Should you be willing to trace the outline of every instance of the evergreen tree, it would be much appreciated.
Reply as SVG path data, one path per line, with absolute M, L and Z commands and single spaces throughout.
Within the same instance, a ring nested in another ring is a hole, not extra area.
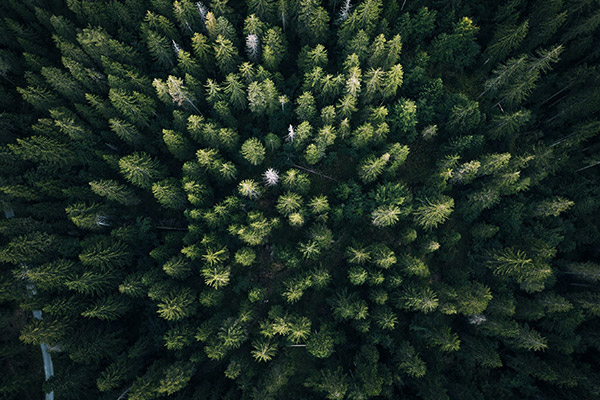
M 223 36 L 219 35 L 215 40 L 213 47 L 216 62 L 221 72 L 224 76 L 235 71 L 235 65 L 237 61 L 238 56 L 238 52 L 231 41 Z
M 101 320 L 115 320 L 121 317 L 128 309 L 128 303 L 125 298 L 115 295 L 116 296 L 109 297 L 97 302 L 89 308 L 81 313 L 82 316 L 89 318 L 97 318 Z
M 152 184 L 152 192 L 159 203 L 164 207 L 168 209 L 183 209 L 186 204 L 186 196 L 180 185 L 179 181 L 173 178 L 168 178 Z
M 123 184 L 121 184 L 114 180 L 100 180 L 98 181 L 93 181 L 89 182 L 92 191 L 99 196 L 105 197 L 109 200 L 117 202 L 126 206 L 139 204 L 140 202 L 139 198 L 137 197 L 132 189 Z
M 112 131 L 121 139 L 127 143 L 131 145 L 140 145 L 143 141 L 143 135 L 139 132 L 135 126 L 125 121 L 114 118 L 109 119 L 109 124 Z
M 454 205 L 454 201 L 452 198 L 444 197 L 437 201 L 433 202 L 429 200 L 425 200 L 421 206 L 417 208 L 414 212 L 417 223 L 421 226 L 426 229 L 434 228 L 448 219 L 453 210 Z
M 115 242 L 111 241 L 103 240 L 98 242 L 91 246 L 87 247 L 79 254 L 79 258 L 83 265 L 98 268 L 105 270 L 123 267 L 129 263 L 130 259 L 130 254 L 125 243 L 118 241 Z
M 311 44 L 315 44 L 322 43 L 328 34 L 329 26 L 329 16 L 326 10 L 320 6 L 318 1 L 314 0 L 301 0 L 297 6 L 298 10 L 298 27 L 300 33 L 304 34 L 302 40 Z
M 264 159 L 265 149 L 262 143 L 256 138 L 251 138 L 244 142 L 241 148 L 242 155 L 249 163 L 253 165 L 257 165 L 261 164 Z
M 486 50 L 492 59 L 502 59 L 508 55 L 510 51 L 518 47 L 527 35 L 530 21 L 526 20 L 522 24 L 516 25 L 505 25 L 500 27 L 495 36 L 495 39 Z
M 174 290 L 164 294 L 159 300 L 157 313 L 158 313 L 160 317 L 168 321 L 176 321 L 188 317 L 193 314 L 196 308 L 196 297 L 192 290 L 186 287 L 184 287 L 178 290 Z
M 133 153 L 132 155 L 126 156 L 121 158 L 118 163 L 121 174 L 131 183 L 139 187 L 146 189 L 151 189 L 153 182 L 164 176 L 163 170 L 157 161 L 152 159 L 147 153 Z
M 144 94 L 134 91 L 130 93 L 122 89 L 110 89 L 109 96 L 110 101 L 114 108 L 121 113 L 121 115 L 131 123 L 143 127 L 149 125 L 151 116 L 154 108 L 154 101 L 149 97 Z
M 267 69 L 275 71 L 277 70 L 282 60 L 284 60 L 286 56 L 286 43 L 280 28 L 276 27 L 277 28 L 270 29 L 266 32 L 263 39 L 262 54 L 263 63 Z

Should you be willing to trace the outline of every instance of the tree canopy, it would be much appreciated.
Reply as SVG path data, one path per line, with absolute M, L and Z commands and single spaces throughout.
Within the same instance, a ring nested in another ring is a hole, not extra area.
M 493 2 L 455 1 L 327 0 L 150 0 L 7 0 L 0 3 L 0 201 L 5 217 L 0 220 L 0 398 L 37 399 L 45 391 L 58 400 L 245 399 L 600 399 L 600 173 L 600 4 L 596 1 L 526 0 Z M 45 376 L 39 345 L 52 357 L 54 372 Z

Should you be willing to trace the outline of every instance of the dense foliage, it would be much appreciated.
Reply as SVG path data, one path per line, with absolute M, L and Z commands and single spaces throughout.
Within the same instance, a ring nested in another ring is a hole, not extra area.
M 0 74 L 0 202 L 7 218 L 0 220 L 0 355 L 0 398 L 39 399 L 42 389 L 58 399 L 431 399 L 600 399 L 600 140 L 600 4 L 597 0 L 407 1 L 383 0 L 215 0 L 205 3 L 188 0 L 6 0 L 0 3 Z M 45 382 L 39 350 L 42 342 L 50 347 L 55 373 Z

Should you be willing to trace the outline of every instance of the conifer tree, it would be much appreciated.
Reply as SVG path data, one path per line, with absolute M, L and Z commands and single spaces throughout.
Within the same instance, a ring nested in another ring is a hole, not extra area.
M 498 28 L 495 39 L 486 50 L 492 59 L 502 60 L 512 50 L 518 47 L 528 33 L 529 21 L 525 20 L 522 24 L 516 25 L 505 25 Z
M 186 196 L 178 180 L 172 178 L 168 178 L 152 184 L 152 192 L 154 196 L 163 207 L 170 209 L 181 209 L 185 207 L 186 201 Z
M 276 27 L 277 28 L 270 29 L 266 32 L 263 39 L 262 54 L 263 63 L 267 69 L 275 71 L 277 70 L 282 60 L 284 60 L 286 56 L 286 44 L 284 40 L 283 34 L 280 28 Z
M 383 171 L 385 166 L 388 162 L 390 158 L 390 153 L 386 153 L 379 157 L 374 157 L 372 156 L 363 161 L 359 168 L 359 175 L 364 182 L 367 183 L 374 181 Z
M 417 223 L 426 229 L 434 228 L 448 219 L 453 210 L 454 205 L 454 201 L 452 198 L 444 197 L 434 202 L 426 199 L 421 206 L 417 208 L 414 212 Z
M 450 34 L 443 33 L 435 38 L 433 44 L 433 56 L 435 61 L 439 63 L 448 63 L 452 65 L 460 71 L 472 65 L 480 49 L 475 41 L 475 37 L 479 29 L 469 17 L 462 17 L 459 21 L 453 24 L 453 32 Z
M 259 140 L 255 138 L 251 138 L 244 142 L 241 148 L 242 155 L 249 163 L 253 165 L 257 165 L 261 164 L 264 159 L 265 149 L 263 145 Z
M 9 144 L 8 147 L 14 155 L 25 160 L 58 166 L 63 166 L 71 164 L 75 161 L 73 151 L 68 145 L 50 137 L 33 135 L 25 139 L 17 139 L 15 144 Z
M 191 289 L 184 287 L 183 288 L 166 293 L 160 300 L 157 312 L 161 318 L 170 321 L 176 321 L 187 317 L 193 314 L 196 308 L 196 297 Z
M 143 141 L 143 136 L 138 130 L 135 126 L 125 121 L 114 118 L 109 119 L 109 124 L 112 131 L 121 139 L 127 143 L 133 145 L 140 145 Z
M 100 196 L 105 197 L 109 200 L 117 202 L 126 206 L 139 204 L 140 200 L 135 194 L 132 189 L 123 184 L 121 184 L 113 180 L 101 180 L 97 181 L 91 181 L 89 184 L 93 192 Z
M 83 265 L 98 268 L 105 270 L 124 267 L 130 261 L 130 254 L 125 243 L 119 241 L 111 242 L 113 241 L 102 240 L 86 248 L 79 254 L 79 258 Z
M 139 152 L 128 156 L 122 157 L 119 161 L 119 168 L 121 173 L 128 181 L 137 186 L 144 189 L 151 189 L 153 182 L 164 176 L 163 170 L 157 161 L 152 159 L 148 154 Z
M 109 98 L 112 105 L 117 110 L 128 120 L 133 124 L 137 124 L 143 127 L 148 125 L 154 108 L 154 103 L 151 98 L 141 93 L 135 91 L 130 93 L 122 89 L 111 89 L 109 93 Z
M 215 42 L 213 46 L 213 50 L 215 55 L 215 59 L 220 70 L 223 75 L 226 75 L 235 71 L 235 64 L 237 60 L 238 56 L 238 52 L 231 41 L 223 36 L 219 35 L 215 40 Z
M 102 218 L 106 215 L 106 208 L 97 203 L 93 203 L 89 205 L 85 203 L 77 203 L 67 206 L 65 209 L 67 216 L 73 224 L 80 228 L 90 230 L 100 230 L 102 226 L 100 223 Z
M 328 32 L 328 26 L 330 18 L 326 10 L 320 6 L 318 1 L 312 0 L 301 0 L 297 6 L 298 10 L 298 22 L 300 32 L 306 34 L 303 40 L 311 44 L 317 44 L 323 42 Z
M 89 318 L 97 318 L 101 320 L 115 320 L 122 316 L 128 309 L 128 303 L 124 297 L 116 295 L 101 300 L 97 302 L 91 307 L 81 313 L 82 316 Z

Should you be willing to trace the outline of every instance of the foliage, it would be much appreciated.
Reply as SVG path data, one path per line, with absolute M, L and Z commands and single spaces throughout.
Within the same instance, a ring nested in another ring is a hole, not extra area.
M 8 1 L 1 2 L 0 95 L 0 202 L 6 218 L 0 220 L 0 398 L 39 399 L 43 390 L 60 399 L 468 399 L 598 399 L 600 240 L 599 137 L 600 93 L 600 6 L 597 1 L 525 0 L 479 4 L 473 1 L 432 2 L 284 0 Z M 54 375 L 45 381 L 39 349 L 47 349 L 54 363 Z

